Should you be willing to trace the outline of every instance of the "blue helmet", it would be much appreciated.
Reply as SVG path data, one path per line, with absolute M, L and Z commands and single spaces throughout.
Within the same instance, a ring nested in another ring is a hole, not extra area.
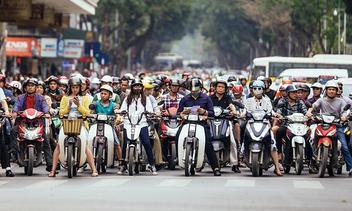
M 257 80 L 253 82 L 252 86 L 253 88 L 256 87 L 263 88 L 264 90 L 265 85 L 263 81 L 259 80 Z

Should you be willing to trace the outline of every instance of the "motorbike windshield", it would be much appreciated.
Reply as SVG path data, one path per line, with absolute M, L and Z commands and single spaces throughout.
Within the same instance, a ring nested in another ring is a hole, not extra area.
M 266 114 L 266 112 L 262 110 L 255 110 L 252 112 L 252 116 L 255 121 L 262 121 L 264 118 Z
M 307 121 L 307 118 L 304 114 L 300 113 L 295 113 L 287 117 L 290 121 L 299 123 L 303 123 Z
M 321 115 L 323 122 L 324 122 L 329 124 L 334 122 L 335 118 L 335 116 L 330 114 L 323 114 Z

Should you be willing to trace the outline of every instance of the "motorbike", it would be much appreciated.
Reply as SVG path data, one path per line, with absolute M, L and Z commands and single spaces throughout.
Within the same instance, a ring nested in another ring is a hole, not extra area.
M 168 163 L 168 167 L 169 169 L 174 170 L 176 166 L 177 162 L 176 137 L 177 132 L 181 124 L 181 119 L 177 117 L 177 108 L 173 107 L 171 107 L 164 112 L 162 116 L 161 127 L 161 138 L 163 145 L 164 157 L 167 158 Z
M 212 139 L 212 144 L 218 160 L 220 168 L 225 166 L 230 163 L 230 143 L 236 143 L 233 132 L 233 126 L 232 122 L 233 116 L 230 115 L 230 111 L 214 105 L 214 117 L 209 119 L 210 130 Z M 237 153 L 237 148 L 236 151 Z
M 306 157 L 305 153 L 306 147 L 306 143 L 308 143 L 305 137 L 311 137 L 308 135 L 309 129 L 307 125 L 308 118 L 304 114 L 300 113 L 295 113 L 283 119 L 288 122 L 286 133 L 286 139 L 284 140 L 289 140 L 289 142 L 285 144 L 285 151 L 290 155 L 292 151 L 292 160 L 288 160 L 288 159 L 285 155 L 284 164 L 284 170 L 287 175 L 290 172 L 291 166 L 295 166 L 295 174 L 300 175 L 303 169 L 304 162 L 306 161 Z
M 190 114 L 184 116 L 183 118 L 185 124 L 181 126 L 181 130 L 178 139 L 178 155 L 179 161 L 178 163 L 181 168 L 184 168 L 186 176 L 195 175 L 196 168 L 202 168 L 204 159 L 205 149 L 205 144 L 206 140 L 204 126 L 199 123 L 202 121 L 206 121 L 207 117 L 202 116 L 196 111 L 200 106 L 195 106 L 191 108 L 184 108 L 191 110 Z
M 134 173 L 138 175 L 140 171 L 144 171 L 145 170 L 148 163 L 146 152 L 139 137 L 140 135 L 141 128 L 140 123 L 142 119 L 143 115 L 146 115 L 148 120 L 148 117 L 153 115 L 147 112 L 144 112 L 140 114 L 129 114 L 128 112 L 124 111 L 120 113 L 120 114 L 124 116 L 127 120 L 124 124 L 125 129 L 127 137 L 127 138 L 128 139 L 123 141 L 127 141 L 127 148 L 126 150 L 127 154 L 126 159 L 128 166 L 128 171 L 130 176 L 133 176 Z
M 114 163 L 114 137 L 113 132 L 114 128 L 110 125 L 114 125 L 115 117 L 114 115 L 92 114 L 88 118 L 92 124 L 90 127 L 88 134 L 88 146 L 91 150 L 93 154 L 97 171 L 100 175 L 100 172 L 106 173 L 106 167 L 113 167 Z M 90 107 L 91 110 L 95 110 L 95 108 L 93 109 Z
M 253 176 L 262 176 L 263 170 L 268 170 L 273 164 L 271 160 L 271 146 L 273 135 L 271 129 L 271 122 L 270 124 L 271 117 L 271 113 L 261 110 L 255 110 L 251 113 L 247 112 L 246 114 L 247 122 L 245 130 L 244 138 L 245 152 L 244 150 L 245 161 L 246 165 L 250 168 Z
M 19 112 L 19 117 L 20 123 L 18 127 L 18 133 L 17 142 L 19 151 L 17 160 L 20 167 L 24 167 L 24 171 L 26 175 L 31 176 L 33 173 L 33 168 L 38 166 L 42 164 L 43 159 L 42 152 L 42 143 L 44 139 L 43 135 L 46 129 L 45 128 L 43 119 L 44 117 L 44 113 L 31 108 L 23 111 L 24 112 Z M 45 126 L 48 127 L 48 125 Z
M 61 119 L 63 126 L 60 131 L 58 141 L 60 147 L 60 151 L 59 160 L 63 168 L 67 169 L 69 178 L 72 178 L 73 176 L 77 176 L 77 172 L 80 167 L 83 167 L 86 162 L 86 154 L 85 152 L 87 143 L 88 132 L 84 125 L 83 121 L 82 116 L 74 117 L 67 117 L 67 116 Z

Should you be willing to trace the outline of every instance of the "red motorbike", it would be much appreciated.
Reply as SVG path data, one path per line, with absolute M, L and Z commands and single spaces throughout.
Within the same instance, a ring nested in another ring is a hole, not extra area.
M 181 124 L 181 119 L 177 117 L 177 108 L 171 107 L 164 112 L 162 116 L 161 127 L 161 141 L 162 139 L 164 157 L 168 160 L 168 168 L 172 170 L 174 170 L 177 162 L 176 140 L 176 135 L 179 128 Z
M 44 130 L 44 123 L 43 119 L 44 113 L 31 108 L 19 113 L 20 123 L 18 127 L 18 147 L 19 151 L 18 156 L 18 162 L 20 167 L 24 167 L 24 172 L 30 177 L 33 173 L 33 168 L 39 166 L 42 162 L 43 158 L 42 157 L 42 146 Z

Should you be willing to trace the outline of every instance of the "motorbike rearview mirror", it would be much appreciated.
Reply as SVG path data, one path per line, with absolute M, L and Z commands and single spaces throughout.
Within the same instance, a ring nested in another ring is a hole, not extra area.
M 164 104 L 165 102 L 165 100 L 161 100 L 158 104 L 158 106 L 160 106 Z
M 90 110 L 95 110 L 96 108 L 96 104 L 90 104 L 89 107 Z
M 350 109 L 351 107 L 350 103 L 349 105 L 348 103 L 344 108 L 343 110 L 346 111 Z

